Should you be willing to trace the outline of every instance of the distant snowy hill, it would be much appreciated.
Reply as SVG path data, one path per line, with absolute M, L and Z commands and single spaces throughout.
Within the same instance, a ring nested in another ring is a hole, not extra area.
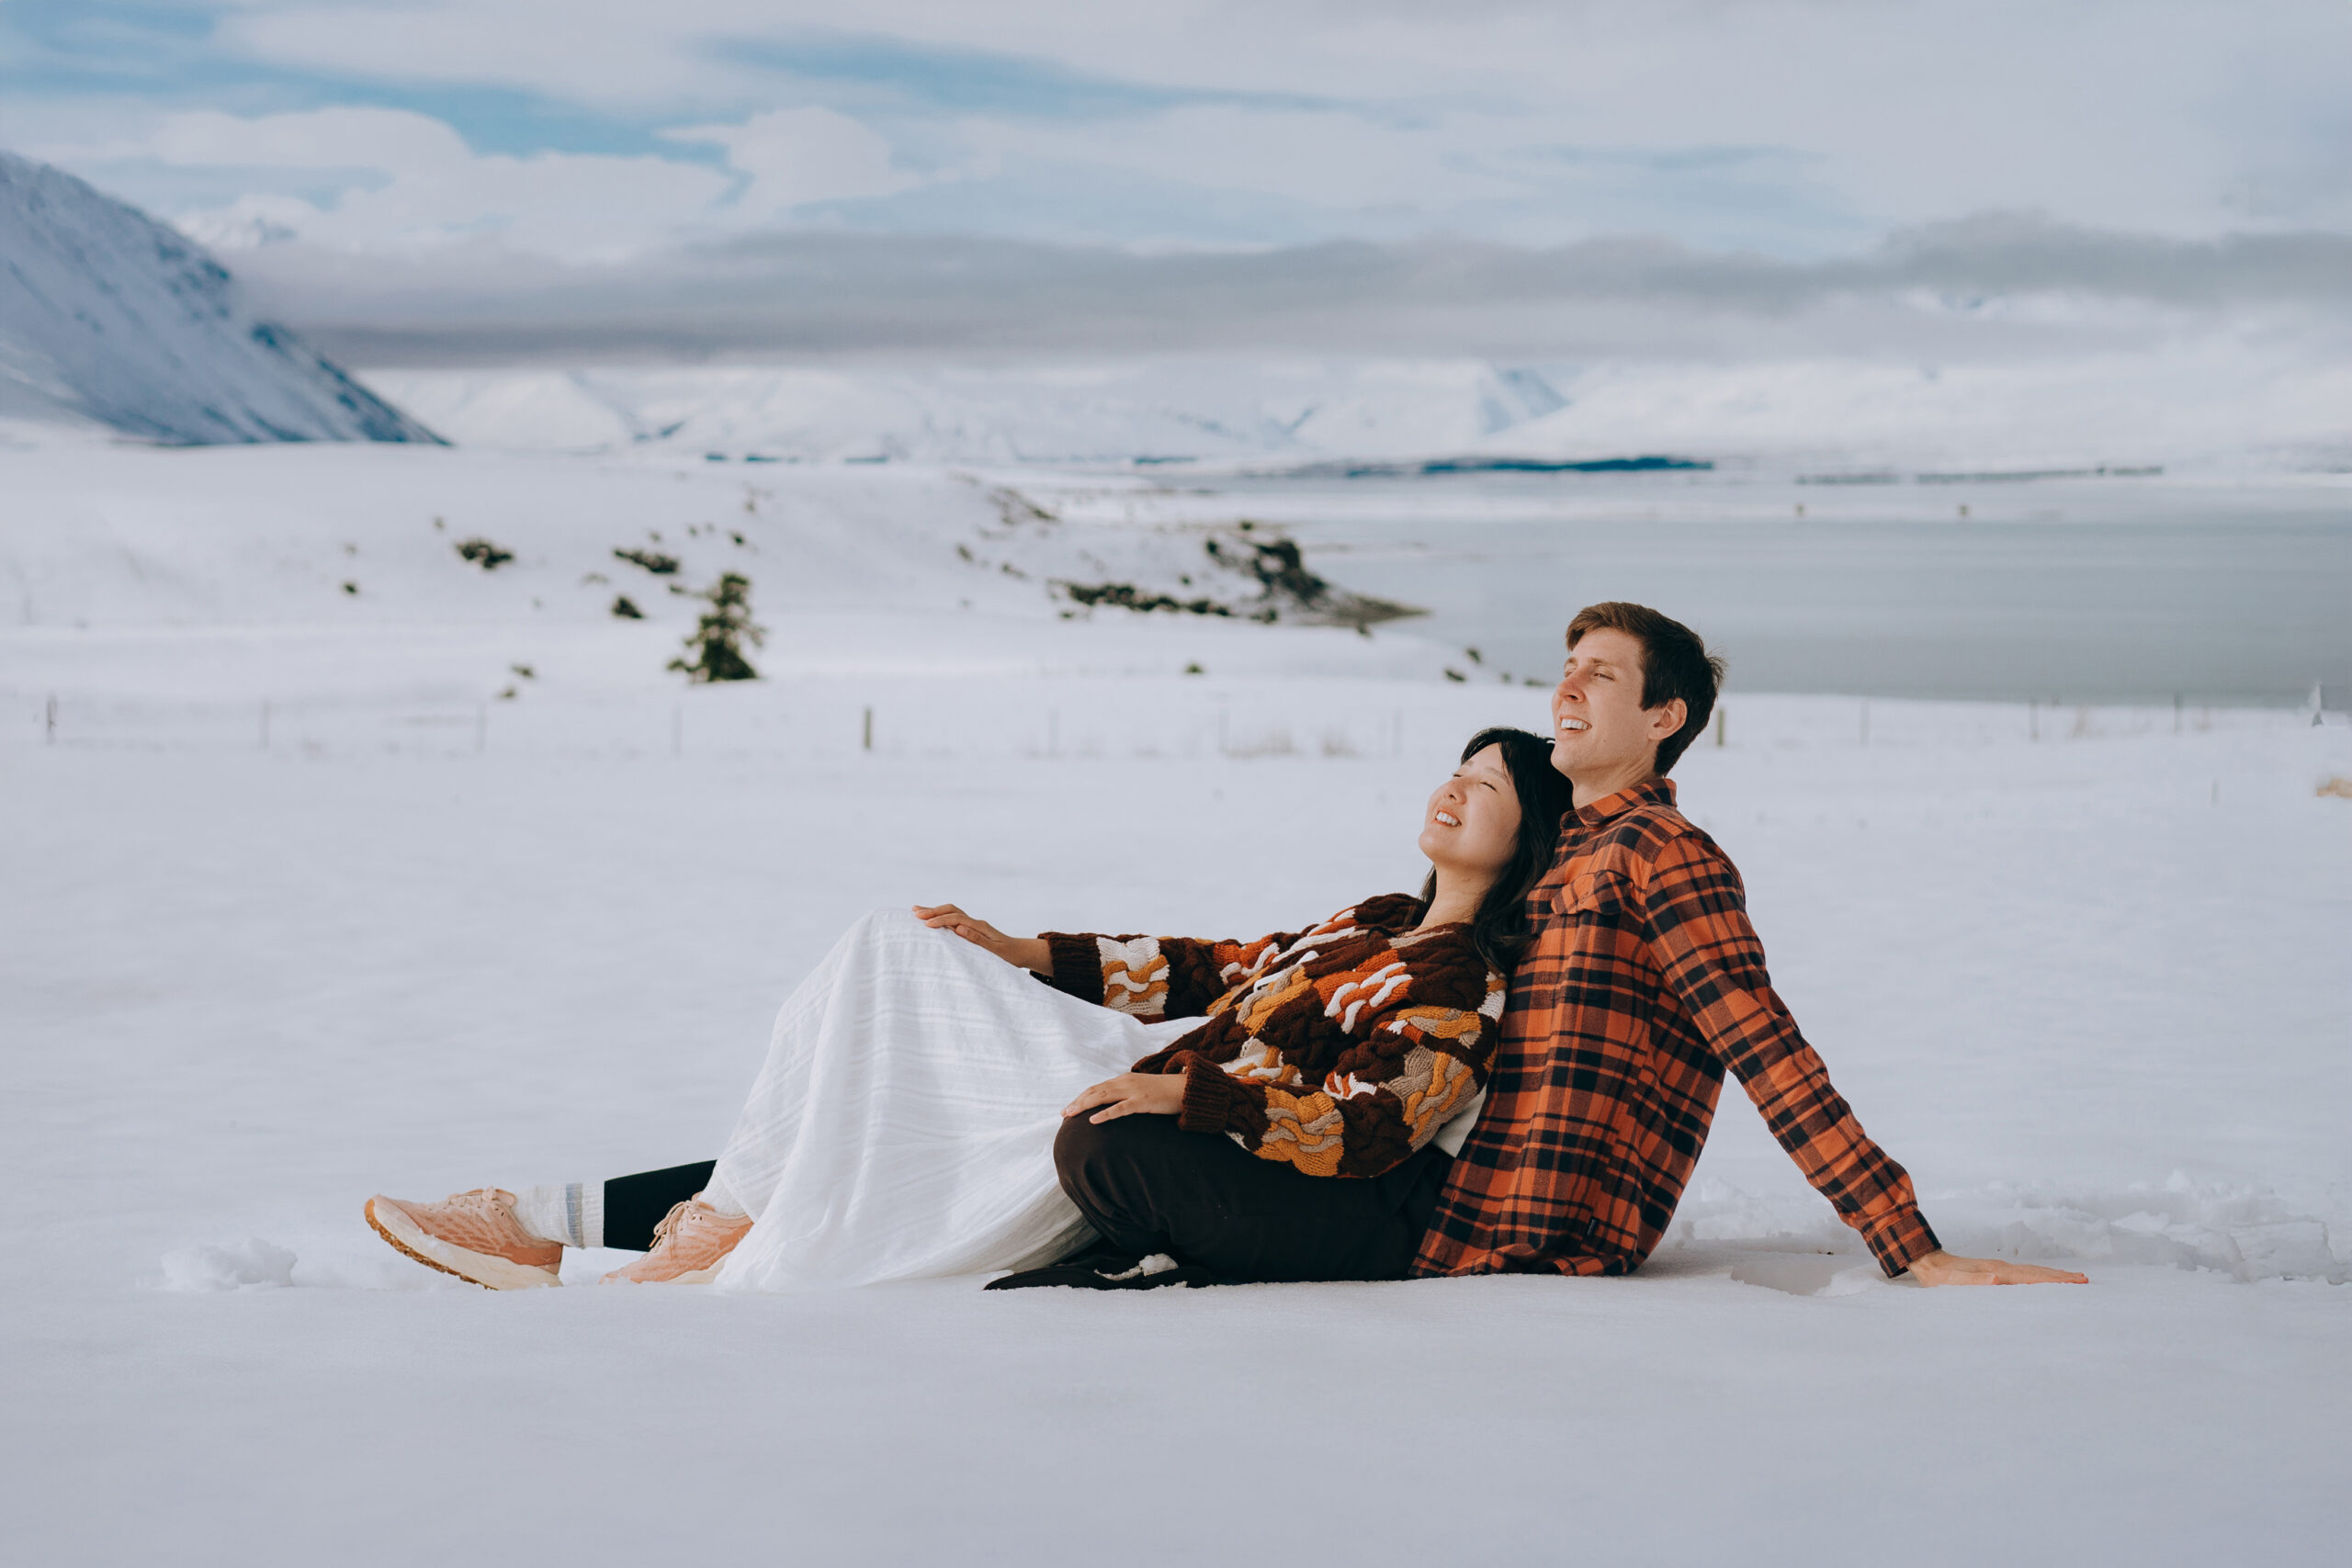
M 517 449 L 594 451 L 650 445 L 783 461 L 876 460 L 1020 465 L 1233 463 L 1283 457 L 1385 456 L 1475 449 L 1564 407 L 1565 400 L 1538 372 L 1469 360 L 1244 362 L 1145 359 L 1076 366 L 896 368 L 852 366 L 383 371 L 377 379 L 460 442 Z
M 1390 462 L 1476 457 L 1583 461 L 1657 455 L 1826 469 L 1877 466 L 2000 469 L 2205 463 L 2339 468 L 2352 452 L 2352 369 L 2338 362 L 2219 337 L 2170 344 L 2159 351 L 1930 367 L 1839 357 L 1720 364 L 1623 362 L 1515 366 L 1474 359 L 1156 358 L 1053 366 L 919 367 L 850 365 L 382 369 L 370 378 L 457 442 L 521 450 L 606 452 L 646 447 L 733 459 L 1123 467 L 1169 477 L 1197 468 L 1310 467 L 1336 460 Z
M 434 432 L 367 389 L 287 328 L 252 316 L 229 272 L 186 237 L 56 169 L 0 152 L 0 418 L 100 425 L 136 437 L 173 445 L 304 441 L 439 442 Z
M 400 690 L 430 689 L 458 671 L 476 695 L 511 683 L 517 660 L 575 691 L 677 686 L 667 667 L 720 573 L 748 577 L 756 615 L 773 634 L 755 663 L 763 675 L 863 670 L 967 674 L 982 668 L 1177 673 L 1194 661 L 1215 670 L 1436 679 L 1452 653 L 1416 635 L 1410 608 L 1359 592 L 1279 525 L 1227 518 L 1121 518 L 1118 499 L 1164 493 L 1135 477 L 1042 485 L 1029 476 L 894 464 L 721 465 L 649 455 L 616 461 L 458 448 L 357 445 L 90 452 L 62 442 L 0 454 L 0 699 L 57 667 L 28 645 L 66 628 L 100 637 L 227 630 L 279 691 L 333 689 L 356 671 L 344 652 L 301 667 L 321 636 L 377 649 L 379 679 Z

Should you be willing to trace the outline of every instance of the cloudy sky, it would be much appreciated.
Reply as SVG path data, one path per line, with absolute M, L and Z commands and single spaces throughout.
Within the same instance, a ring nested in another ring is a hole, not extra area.
M 769 0 L 0 0 L 0 146 L 59 164 L 190 230 L 319 321 L 427 335 L 526 296 L 659 336 L 690 317 L 825 281 L 846 297 L 883 278 L 877 317 L 960 270 L 1007 299 L 1043 276 L 1093 301 L 1189 288 L 1205 314 L 1272 280 L 1297 305 L 1321 277 L 1375 303 L 1492 290 L 1532 255 L 1588 276 L 1646 268 L 1781 300 L 1869 268 L 1891 287 L 1917 287 L 1921 256 L 1993 248 L 2006 266 L 2090 267 L 2090 293 L 2169 267 L 2173 291 L 2329 290 L 2352 225 L 2352 7 L 2340 0 L 1896 3 L 1873 0 L 871 0 L 852 9 Z

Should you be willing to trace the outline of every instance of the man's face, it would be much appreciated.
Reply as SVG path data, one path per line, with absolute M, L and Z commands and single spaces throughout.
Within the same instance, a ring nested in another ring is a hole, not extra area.
M 1638 783 L 1653 771 L 1657 745 L 1679 728 L 1687 711 L 1679 698 L 1646 712 L 1641 705 L 1644 679 L 1641 642 L 1630 634 L 1608 627 L 1590 631 L 1569 648 L 1561 680 L 1553 692 L 1554 768 L 1578 784 L 1579 800 L 1590 786 L 1605 792 Z

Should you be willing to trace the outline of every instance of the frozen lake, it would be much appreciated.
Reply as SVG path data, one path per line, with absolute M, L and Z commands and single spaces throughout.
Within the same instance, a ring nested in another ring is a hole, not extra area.
M 1260 517 L 1299 537 L 1313 566 L 1353 589 L 1431 609 L 1411 630 L 1483 652 L 1487 670 L 1545 675 L 1556 662 L 1559 630 L 1575 606 L 1607 597 L 1651 603 L 1696 626 L 1730 657 L 1734 690 L 2073 701 L 2301 702 L 2318 681 L 2337 706 L 2352 688 L 2352 476 L 2319 475 L 2243 479 L 2156 477 L 1829 484 L 1719 470 L 1637 474 L 1474 474 L 1409 478 L 1225 479 L 1166 503 L 1166 513 Z

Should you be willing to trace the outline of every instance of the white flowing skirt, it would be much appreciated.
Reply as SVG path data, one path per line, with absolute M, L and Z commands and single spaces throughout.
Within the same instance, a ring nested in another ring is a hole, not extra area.
M 1035 1266 L 1063 1255 L 1086 1238 L 1087 1226 L 1059 1188 L 1051 1153 L 1062 1107 L 1077 1094 L 1198 1026 L 1196 1018 L 1149 1023 L 1072 998 L 954 935 L 928 928 L 909 913 L 875 912 L 855 923 L 780 1010 L 765 1061 L 712 1179 L 756 1219 L 718 1277 L 721 1289 L 786 1292 Z

